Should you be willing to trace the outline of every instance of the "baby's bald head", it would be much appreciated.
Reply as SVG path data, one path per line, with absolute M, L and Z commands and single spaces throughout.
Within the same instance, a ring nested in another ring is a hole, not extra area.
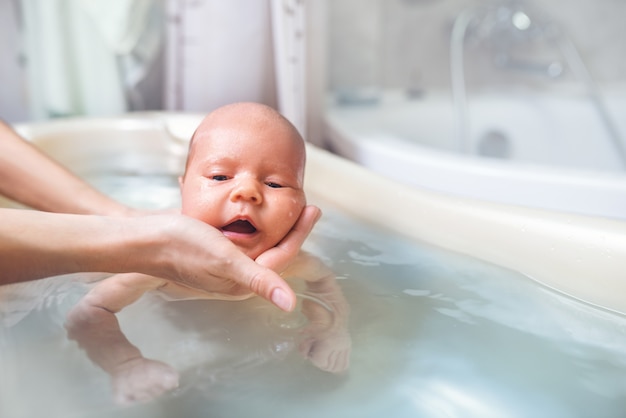
M 281 140 L 285 140 L 285 144 L 290 143 L 303 177 L 305 162 L 305 147 L 303 138 L 293 124 L 275 109 L 264 104 L 252 102 L 237 102 L 220 107 L 208 114 L 201 122 L 192 136 L 189 146 L 186 169 L 193 158 L 197 148 L 197 143 L 205 141 L 213 141 L 231 137 L 227 135 L 219 135 L 227 131 L 253 129 L 258 135 L 259 140 L 275 140 L 278 145 L 282 144 Z M 271 138 L 267 138 L 266 132 L 271 129 L 275 131 Z

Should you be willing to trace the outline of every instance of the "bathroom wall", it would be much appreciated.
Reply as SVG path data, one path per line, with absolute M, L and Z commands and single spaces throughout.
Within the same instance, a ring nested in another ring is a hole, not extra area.
M 165 97 L 165 108 L 169 110 L 207 111 L 229 102 L 246 100 L 263 102 L 272 106 L 276 105 L 276 91 L 274 79 L 274 59 L 272 47 L 270 8 L 270 0 L 182 0 L 167 0 L 167 31 Z
M 10 122 L 22 121 L 27 120 L 28 116 L 27 97 L 27 87 L 24 74 L 21 65 L 22 57 L 20 52 L 21 44 L 18 34 L 18 25 L 19 15 L 14 2 L 10 0 L 0 0 L 0 114 L 0 119 Z
M 151 6 L 162 4 L 163 22 L 163 35 L 158 55 L 141 79 L 134 86 L 125 109 L 119 111 L 156 110 L 160 109 L 205 112 L 225 103 L 242 100 L 260 101 L 272 105 L 277 105 L 269 0 L 152 0 Z M 57 116 L 59 112 L 42 112 L 37 109 L 38 83 L 30 77 L 28 68 L 34 61 L 27 53 L 24 32 L 25 4 L 32 10 L 39 11 L 38 7 L 58 8 L 58 15 L 68 19 L 66 8 L 71 4 L 80 13 L 94 3 L 76 1 L 70 2 L 55 0 L 0 0 L 0 95 L 0 118 L 11 123 L 15 123 Z M 79 78 L 92 80 L 91 86 L 94 91 L 101 87 L 101 75 L 94 71 Z M 68 90 L 61 80 L 54 84 L 54 74 L 49 71 L 44 73 L 56 91 L 64 92 Z M 78 109 L 75 114 L 103 116 L 111 112 Z M 145 6 L 145 1 L 121 0 L 114 4 L 122 8 L 132 3 L 139 6 Z M 107 91 L 101 91 L 97 98 L 100 103 L 107 102 Z M 41 50 L 48 58 L 57 56 L 44 46 Z M 130 73 L 120 75 L 121 80 L 135 75 Z M 41 17 L 48 18 L 51 14 L 41 12 Z M 76 74 L 65 74 L 72 80 Z M 68 61 L 60 58 L 61 63 Z
M 233 0 L 226 3 L 220 0 L 167 0 L 166 30 L 169 40 L 162 63 L 164 70 L 142 85 L 147 97 L 146 109 L 160 109 L 204 111 L 230 100 L 256 100 L 275 105 L 276 96 L 269 10 L 269 0 Z M 449 89 L 450 84 L 449 57 L 450 32 L 455 18 L 462 10 L 490 2 L 483 0 L 310 0 L 309 4 L 325 4 L 326 21 L 327 57 L 312 57 L 311 64 L 327 61 L 328 71 L 324 76 L 327 85 L 334 89 L 377 87 L 409 89 L 417 92 Z M 626 2 L 622 0 L 552 0 L 548 2 L 537 0 L 526 0 L 541 15 L 548 15 L 567 32 L 578 47 L 597 82 L 604 88 L 626 87 L 626 25 L 622 24 L 621 17 L 626 16 Z M 0 117 L 12 123 L 32 119 L 28 99 L 30 89 L 23 70 L 24 59 L 19 31 L 19 0 L 0 0 Z M 475 59 L 467 72 L 479 81 L 492 82 L 498 75 L 485 60 Z M 308 75 L 320 78 L 313 69 Z M 322 32 L 321 25 L 316 23 L 316 30 Z
M 451 30 L 455 19 L 461 11 L 480 5 L 495 3 L 483 0 L 334 0 L 329 2 L 329 32 L 330 40 L 328 44 L 329 64 L 328 83 L 331 89 L 348 89 L 358 86 L 368 88 L 373 85 L 388 88 L 410 88 L 414 90 L 434 90 L 449 89 L 450 71 L 449 50 Z M 526 0 L 526 4 L 534 12 L 533 16 L 551 20 L 567 34 L 576 45 L 595 80 L 604 88 L 626 85 L 626 25 L 622 24 L 626 12 L 626 3 L 622 0 L 552 0 L 548 2 L 539 0 Z M 475 75 L 474 80 L 489 82 L 500 76 L 483 56 L 471 55 L 471 43 L 467 48 L 468 75 Z

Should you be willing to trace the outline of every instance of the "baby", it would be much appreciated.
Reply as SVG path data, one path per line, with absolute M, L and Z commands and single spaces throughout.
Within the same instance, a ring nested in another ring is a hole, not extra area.
M 305 210 L 319 210 L 306 204 L 303 182 L 305 165 L 305 146 L 302 138 L 294 126 L 274 109 L 257 103 L 236 103 L 219 108 L 208 115 L 199 125 L 191 140 L 184 174 L 179 179 L 182 198 L 182 213 L 203 221 L 217 228 L 248 256 L 258 261 L 273 254 L 268 249 L 275 248 L 292 229 Z M 138 273 L 116 275 L 98 283 L 69 313 L 66 325 L 70 338 L 76 339 L 92 360 L 112 376 L 114 391 L 121 402 L 150 398 L 178 385 L 178 373 L 166 364 L 145 358 L 121 333 L 115 314 L 141 297 L 145 292 L 153 290 L 161 292 L 170 299 L 243 299 L 253 296 L 245 289 L 232 288 L 232 283 L 218 285 L 210 292 L 200 291 L 174 282 Z M 303 312 L 308 316 L 310 329 L 317 330 L 298 349 L 319 368 L 331 372 L 343 372 L 349 365 L 350 341 L 346 328 L 347 305 L 331 271 L 315 258 L 302 252 L 287 266 L 272 266 L 287 278 L 297 276 L 306 280 L 309 288 L 315 293 L 324 295 L 324 300 L 333 310 L 332 326 L 324 323 L 329 321 L 328 313 L 308 301 L 303 302 Z

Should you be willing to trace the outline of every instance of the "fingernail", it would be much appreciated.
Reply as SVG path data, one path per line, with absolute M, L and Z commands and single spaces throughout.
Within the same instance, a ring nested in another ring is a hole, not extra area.
M 271 301 L 277 306 L 283 310 L 289 312 L 292 310 L 292 302 L 288 296 L 288 295 L 282 288 L 277 288 L 272 291 L 271 297 Z
M 315 216 L 313 220 L 313 222 L 314 224 L 318 222 L 322 215 L 322 213 L 320 209 L 319 208 L 315 208 L 318 209 L 315 212 Z

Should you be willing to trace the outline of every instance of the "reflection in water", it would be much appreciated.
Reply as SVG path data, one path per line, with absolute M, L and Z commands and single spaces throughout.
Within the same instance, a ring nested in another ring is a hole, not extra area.
M 92 286 L 75 278 L 27 283 L 21 291 L 9 286 L 0 287 L 0 311 L 4 323 L 0 330 L 0 417 L 168 417 L 175 416 L 422 417 L 622 417 L 626 406 L 626 318 L 559 295 L 514 272 L 393 236 L 356 221 L 313 197 L 309 200 L 320 205 L 325 213 L 304 248 L 337 276 L 334 282 L 351 308 L 345 330 L 350 342 L 331 339 L 331 346 L 351 346 L 349 371 L 337 374 L 325 372 L 314 362 L 314 355 L 329 349 L 320 337 L 311 345 L 307 335 L 324 335 L 338 320 L 323 305 L 301 298 L 297 314 L 288 318 L 260 297 L 242 301 L 197 300 L 166 302 L 156 294 L 148 294 L 116 315 L 125 338 L 141 350 L 141 357 L 164 363 L 176 372 L 179 386 L 152 401 L 126 408 L 114 404 L 110 377 L 90 360 L 76 342 L 68 340 L 64 326 L 66 315 Z M 322 288 L 309 290 L 303 277 L 294 281 L 298 293 L 315 296 L 332 306 Z M 174 178 L 151 188 L 136 181 L 137 189 L 154 199 L 158 190 L 178 187 Z M 319 324 L 302 317 L 309 308 L 323 319 Z
M 204 329 L 194 330 L 209 337 L 208 357 L 197 359 L 203 362 L 210 358 L 221 365 L 211 373 L 213 381 L 215 375 L 256 366 L 275 359 L 283 359 L 294 349 L 319 369 L 331 373 L 340 373 L 348 370 L 351 344 L 351 340 L 347 330 L 349 308 L 333 274 L 314 257 L 302 254 L 294 264 L 300 271 L 300 276 L 307 279 L 290 280 L 290 284 L 296 288 L 304 286 L 305 292 L 297 292 L 298 304 L 294 312 L 286 313 L 266 303 L 255 305 L 245 322 L 230 323 L 224 320 L 225 314 L 207 313 L 196 315 L 203 320 Z M 179 387 L 179 373 L 177 369 L 164 362 L 144 357 L 142 349 L 131 343 L 124 333 L 114 312 L 103 308 L 102 304 L 93 304 L 90 298 L 92 291 L 69 311 L 65 325 L 70 339 L 75 340 L 93 362 L 110 375 L 114 400 L 117 404 L 126 405 L 148 401 Z M 215 330 L 205 327 L 213 325 L 227 333 L 229 343 L 237 333 L 241 340 L 236 357 L 231 357 L 232 349 L 224 350 L 219 347 L 223 337 Z M 179 339 L 178 335 L 171 338 L 162 327 L 171 321 L 172 315 L 168 314 L 159 319 L 162 339 Z M 237 308 L 246 311 L 247 306 L 231 307 L 238 302 L 231 302 L 223 307 L 229 311 L 228 317 L 236 317 Z M 175 327 L 190 328 L 190 322 L 183 324 L 170 324 Z M 230 352 L 227 359 L 220 359 L 221 351 Z M 119 275 L 104 280 L 115 280 Z M 196 296 L 198 292 L 192 292 L 190 296 Z

